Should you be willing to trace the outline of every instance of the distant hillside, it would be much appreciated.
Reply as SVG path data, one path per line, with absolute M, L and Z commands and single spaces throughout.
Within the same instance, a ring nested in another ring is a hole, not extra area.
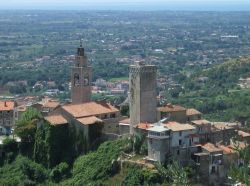
M 217 65 L 211 68 L 206 70 L 200 71 L 194 74 L 189 78 L 185 80 L 184 85 L 184 89 L 177 98 L 170 98 L 172 102 L 184 105 L 188 107 L 194 107 L 198 109 L 204 113 L 208 119 L 212 120 L 229 121 L 239 121 L 245 123 L 246 121 L 250 121 L 250 89 L 241 89 L 238 84 L 239 78 L 243 78 L 250 77 L 250 56 L 249 56 L 231 60 L 226 62 L 220 65 Z

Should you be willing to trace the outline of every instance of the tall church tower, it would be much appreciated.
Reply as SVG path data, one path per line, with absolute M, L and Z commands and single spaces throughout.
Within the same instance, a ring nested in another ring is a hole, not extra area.
M 92 74 L 92 70 L 91 66 L 88 66 L 88 62 L 87 57 L 84 52 L 84 49 L 81 42 L 81 46 L 77 49 L 77 53 L 75 61 L 75 65 L 72 67 L 71 78 L 71 93 L 72 103 L 74 104 L 90 102 L 91 100 L 91 86 Z
M 135 65 L 131 65 L 129 69 L 129 75 L 130 89 L 129 87 L 130 95 L 130 134 L 134 134 L 134 127 L 141 122 L 144 122 L 153 123 L 157 122 L 157 102 L 156 98 L 157 94 L 156 89 L 157 88 L 156 75 L 157 69 L 155 65 L 146 65 L 141 62 L 135 62 Z

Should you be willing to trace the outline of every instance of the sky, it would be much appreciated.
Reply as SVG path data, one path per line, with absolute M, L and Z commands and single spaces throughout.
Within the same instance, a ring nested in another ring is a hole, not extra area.
M 61 9 L 65 9 L 90 10 L 88 9 L 97 10 L 214 10 L 231 11 L 229 10 L 237 11 L 246 10 L 250 11 L 250 0 L 0 0 L 0 9 Z

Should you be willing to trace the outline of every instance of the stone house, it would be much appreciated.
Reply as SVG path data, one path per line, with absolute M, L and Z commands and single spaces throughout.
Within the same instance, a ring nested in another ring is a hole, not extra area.
M 203 119 L 204 120 L 195 120 L 191 121 L 191 125 L 193 125 L 196 129 L 196 133 L 199 137 L 199 142 L 201 143 L 205 143 L 209 141 L 210 140 L 211 126 L 211 122 L 208 121 Z
M 211 143 L 207 143 L 202 146 L 202 151 L 194 154 L 196 165 L 196 170 L 199 176 L 200 180 L 203 184 L 204 185 L 210 185 L 217 186 L 221 185 L 226 177 L 225 171 L 224 169 L 223 154 L 223 150 Z
M 197 146 L 196 146 L 199 142 L 199 138 L 196 134 L 196 128 L 193 126 L 189 124 L 181 124 L 177 122 L 169 122 L 163 124 L 166 128 L 170 130 L 170 152 L 172 157 L 183 165 L 188 164 L 192 154 L 197 151 Z
M 18 118 L 18 112 L 16 110 L 16 106 L 14 101 L 0 101 L 0 134 L 9 134 L 11 133 L 11 129 L 15 126 L 16 122 L 16 121 Z
M 218 143 L 222 143 L 226 145 L 228 145 L 230 144 L 230 140 L 234 137 L 235 137 L 237 133 L 236 130 L 235 126 L 231 125 L 227 123 L 221 122 L 214 122 L 212 123 L 211 124 L 211 131 L 210 136 L 209 138 L 211 142 L 215 144 Z
M 190 108 L 186 110 L 187 122 L 189 122 L 195 120 L 201 120 L 202 116 L 202 113 L 197 110 L 193 108 Z
M 168 118 L 169 121 L 175 121 L 181 123 L 185 123 L 187 119 L 186 114 L 186 108 L 183 107 L 178 105 L 166 104 L 168 105 L 166 105 L 162 107 L 158 107 L 157 110 L 158 111 L 157 115 L 157 119 L 159 120 L 164 118 Z

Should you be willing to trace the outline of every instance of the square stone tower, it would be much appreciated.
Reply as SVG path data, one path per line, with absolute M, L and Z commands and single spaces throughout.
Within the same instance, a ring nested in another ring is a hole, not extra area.
M 144 122 L 153 123 L 157 122 L 157 107 L 157 102 L 156 98 L 157 94 L 156 89 L 157 85 L 156 78 L 157 69 L 155 65 L 146 65 L 142 62 L 135 62 L 135 64 L 130 66 L 129 73 L 129 79 L 130 85 L 129 89 L 130 93 L 130 134 L 134 134 L 134 127 L 141 122 Z
M 72 67 L 71 76 L 71 93 L 72 103 L 74 104 L 90 102 L 91 100 L 91 91 L 92 73 L 92 69 L 89 65 L 88 67 L 88 62 L 87 57 L 84 52 L 84 49 L 81 44 L 79 48 L 77 49 L 77 53 L 75 61 L 75 65 Z

